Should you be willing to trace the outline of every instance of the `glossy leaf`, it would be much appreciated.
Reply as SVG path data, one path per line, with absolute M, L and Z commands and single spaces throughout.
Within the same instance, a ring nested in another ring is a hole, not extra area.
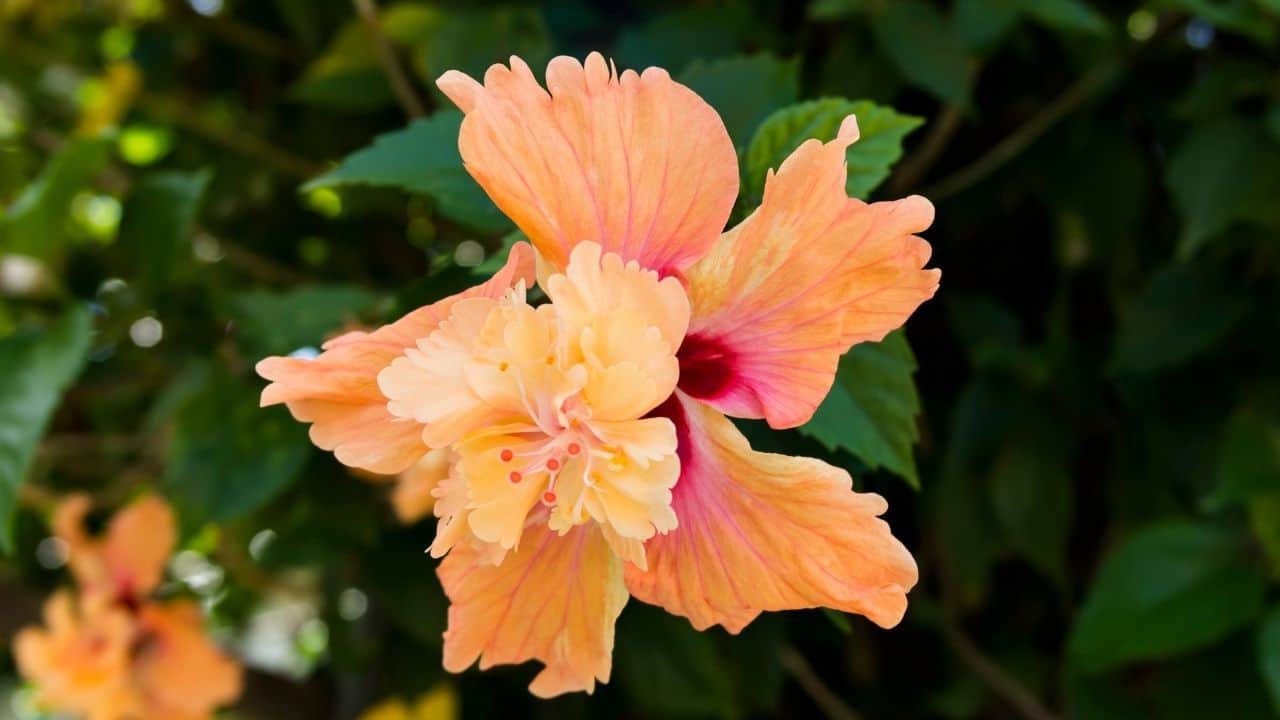
M 1152 527 L 1127 539 L 1106 558 L 1077 617 L 1069 640 L 1069 658 L 1073 666 L 1087 672 L 1101 672 L 1132 662 L 1165 658 L 1209 645 L 1252 621 L 1261 612 L 1266 584 L 1261 571 L 1236 533 L 1209 525 L 1185 522 Z
M 1247 298 L 1236 288 L 1232 288 L 1195 266 L 1179 265 L 1164 268 L 1156 272 L 1141 293 L 1122 309 L 1111 365 L 1117 372 L 1152 372 L 1180 365 L 1210 351 L 1231 332 L 1242 319 L 1247 306 Z
M 65 243 L 67 218 L 73 198 L 103 167 L 109 158 L 112 142 L 106 138 L 77 138 L 66 143 L 48 162 L 38 177 L 32 181 L 0 216 L 0 247 L 8 251 L 43 258 L 58 257 Z
M 847 450 L 871 468 L 883 468 L 901 477 L 914 487 L 919 487 L 919 478 L 912 449 L 919 437 L 916 420 L 921 404 L 912 378 L 917 367 L 915 358 L 901 331 L 889 335 L 880 343 L 860 343 L 841 359 L 835 385 L 810 422 L 801 427 L 801 432 L 816 438 L 831 450 Z
M 119 240 L 134 256 L 142 284 L 152 292 L 162 289 L 171 276 L 175 263 L 189 253 L 189 240 L 202 199 L 211 179 L 211 173 L 207 171 L 191 172 L 165 172 L 148 175 L 134 187 L 125 206 Z
M 684 70 L 677 79 L 692 89 L 715 108 L 725 123 L 731 137 L 740 148 L 745 147 L 757 128 L 771 112 L 797 101 L 799 60 L 780 60 L 765 54 L 725 58 L 710 62 L 696 61 Z
M 164 489 L 178 508 L 184 527 L 194 529 L 206 522 L 223 522 L 237 519 L 266 503 L 295 481 L 311 454 L 306 427 L 292 419 L 283 407 L 262 408 L 258 406 L 259 388 L 231 377 L 217 376 L 177 412 L 168 453 L 167 469 L 163 481 Z
M 227 312 L 233 320 L 243 345 L 255 360 L 272 354 L 285 355 L 304 347 L 318 348 L 330 337 L 340 332 L 360 326 L 361 314 L 378 298 L 374 293 L 355 287 L 314 285 L 285 292 L 253 291 L 232 296 L 227 302 Z
M 828 98 L 797 104 L 775 112 L 759 127 L 747 148 L 744 160 L 743 196 L 750 207 L 755 207 L 762 197 L 765 178 L 768 170 L 777 168 L 796 147 L 812 137 L 824 141 L 833 140 L 843 119 L 852 113 L 858 117 L 860 139 L 847 150 L 848 175 L 845 187 L 851 196 L 865 199 L 888 175 L 890 170 L 902 155 L 902 144 L 904 137 L 921 124 L 922 120 L 870 102 Z
M 89 348 L 92 329 L 88 309 L 76 308 L 42 331 L 17 335 L 0 340 L 0 433 L 0 550 L 7 553 L 13 550 L 13 522 L 21 486 L 27 474 L 37 447 L 65 390 L 75 379 L 84 365 Z
M 461 112 L 449 110 L 415 121 L 404 129 L 379 136 L 372 145 L 349 155 L 334 168 L 305 184 L 301 190 L 356 184 L 399 188 L 407 192 L 426 194 L 434 199 L 443 215 L 454 221 L 487 233 L 497 233 L 510 227 L 510 223 L 497 209 L 463 167 L 457 144 L 458 133 L 462 118 Z
M 1259 123 L 1238 118 L 1227 118 L 1196 127 L 1185 140 L 1175 148 L 1169 162 L 1166 181 L 1185 222 L 1178 244 L 1178 256 L 1185 259 L 1193 256 L 1210 241 L 1237 222 L 1253 222 L 1280 228 L 1280 213 L 1273 200 L 1280 192 L 1280 145 Z
M 896 0 L 881 4 L 871 17 L 873 31 L 878 45 L 908 80 L 942 100 L 958 105 L 968 105 L 972 88 L 975 64 L 966 47 L 949 29 L 948 22 L 935 6 L 922 0 Z

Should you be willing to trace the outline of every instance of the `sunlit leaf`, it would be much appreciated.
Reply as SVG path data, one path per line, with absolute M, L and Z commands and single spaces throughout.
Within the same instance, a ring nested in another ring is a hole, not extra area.
M 848 174 L 845 189 L 851 196 L 865 199 L 888 175 L 891 168 L 901 156 L 903 138 L 923 122 L 917 117 L 900 114 L 889 108 L 867 101 L 851 101 L 835 98 L 828 98 L 798 104 L 776 111 L 763 122 L 752 138 L 744 158 L 743 196 L 752 208 L 762 199 L 766 174 L 769 169 L 775 169 L 804 141 L 813 138 L 826 142 L 834 139 L 842 121 L 850 114 L 857 115 L 860 137 L 847 151 Z
M 1153 527 L 1131 537 L 1111 553 L 1101 567 L 1073 627 L 1069 643 L 1069 658 L 1073 666 L 1087 672 L 1101 672 L 1132 662 L 1168 657 L 1209 645 L 1253 620 L 1262 610 L 1266 581 L 1238 534 L 1209 525 L 1184 522 Z
M 497 209 L 463 167 L 458 148 L 458 133 L 462 118 L 461 113 L 451 110 L 437 113 L 428 118 L 415 121 L 404 129 L 379 136 L 372 145 L 349 155 L 336 167 L 302 186 L 304 192 L 319 188 L 350 184 L 396 187 L 409 192 L 429 195 L 435 200 L 441 213 L 451 220 L 488 233 L 498 233 L 510 227 L 510 222 Z
M 919 436 L 915 420 L 920 411 L 920 403 L 912 376 L 918 366 L 902 331 L 889 334 L 881 343 L 860 343 L 841 359 L 835 385 L 810 422 L 801 427 L 801 432 L 813 436 L 832 450 L 845 449 L 872 468 L 883 468 L 901 477 L 914 487 L 920 486 L 912 448 Z
M 1218 453 L 1214 480 L 1215 488 L 1207 501 L 1210 506 L 1219 507 L 1232 502 L 1247 500 L 1259 495 L 1280 492 L 1280 422 L 1261 411 L 1246 406 L 1236 410 L 1224 430 Z
M 36 449 L 65 390 L 78 375 L 86 359 L 92 331 L 89 310 L 77 307 L 43 331 L 22 334 L 0 340 L 0 433 L 0 551 L 11 552 L 13 548 L 13 521 L 20 488 L 26 476 Z
M 75 196 L 102 168 L 107 162 L 113 143 L 107 138 L 78 138 L 69 141 L 50 159 L 42 172 L 0 216 L 0 247 L 10 251 L 42 258 L 56 257 L 62 250 L 66 235 L 65 229 L 70 207 Z

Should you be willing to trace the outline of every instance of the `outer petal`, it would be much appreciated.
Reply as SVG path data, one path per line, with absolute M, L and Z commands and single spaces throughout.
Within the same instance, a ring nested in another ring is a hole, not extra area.
M 88 594 L 101 594 L 111 598 L 135 598 L 147 595 L 160 584 L 166 563 L 176 542 L 176 527 L 172 511 L 164 501 L 153 495 L 144 496 L 118 512 L 111 520 L 103 537 L 96 539 L 86 535 L 84 522 L 92 503 L 87 495 L 76 494 L 63 501 L 56 510 L 53 522 L 55 532 L 68 546 L 68 563 L 82 589 Z
M 546 665 L 529 686 L 534 695 L 548 697 L 571 691 L 593 692 L 596 681 L 609 681 L 615 622 L 627 600 L 620 563 L 596 527 L 583 524 L 561 537 L 547 529 L 544 516 L 530 522 L 518 549 L 508 554 L 500 565 L 491 565 L 466 543 L 456 546 L 440 565 L 438 572 L 451 603 L 444 647 L 444 667 L 451 672 L 461 672 L 478 659 L 482 670 L 494 665 L 521 663 L 534 658 Z
M 551 265 L 564 268 L 573 244 L 589 240 L 663 274 L 685 268 L 709 248 L 727 220 L 738 193 L 737 154 L 721 119 L 706 102 L 658 68 L 618 75 L 599 53 L 592 53 L 584 64 L 563 55 L 550 61 L 546 73 L 548 93 L 521 59 L 513 57 L 509 68 L 495 64 L 486 73 L 483 86 L 457 71 L 446 72 L 436 83 L 467 115 L 461 127 L 459 146 L 466 167 L 493 200 L 521 228 Z
M 428 452 L 415 464 L 396 478 L 395 487 L 392 496 L 392 505 L 398 519 L 405 524 L 410 524 L 430 515 L 435 504 L 434 490 L 449 476 L 451 465 L 450 451 L 446 449 L 436 449 Z
M 198 606 L 189 602 L 174 602 L 165 605 L 147 604 L 139 610 L 139 622 L 145 634 L 134 662 L 135 678 L 153 718 L 208 718 L 218 706 L 234 701 L 241 692 L 242 668 L 210 642 L 203 628 L 203 619 Z
M 488 281 L 459 294 L 414 311 L 399 320 L 369 333 L 351 332 L 328 341 L 321 356 L 311 360 L 272 356 L 257 363 L 257 373 L 273 382 L 263 390 L 261 404 L 265 406 L 284 402 L 297 420 L 312 423 L 310 438 L 320 448 L 333 451 L 343 464 L 383 474 L 396 474 L 412 466 L 427 450 L 421 439 L 422 425 L 395 418 L 387 411 L 387 399 L 378 388 L 377 377 L 382 369 L 438 327 L 458 300 L 473 297 L 499 297 L 518 282 L 533 282 L 533 252 L 526 243 L 513 246 L 506 265 Z
M 795 427 L 807 421 L 830 389 L 839 357 L 854 343 L 880 339 L 903 324 L 908 316 L 937 290 L 940 271 L 922 269 L 931 254 L 929 243 L 914 235 L 932 224 L 933 207 L 918 195 L 897 201 L 868 204 L 845 196 L 845 150 L 857 137 L 857 127 L 850 115 L 833 142 L 805 141 L 767 181 L 762 207 L 728 233 L 687 274 L 693 313 L 689 334 L 681 351 L 681 389 L 731 415 L 766 419 L 773 428 Z
M 862 615 L 887 628 L 901 620 L 907 605 L 906 593 L 917 581 L 917 568 L 907 549 L 891 535 L 888 525 L 877 517 L 888 507 L 879 495 L 852 492 L 849 474 L 818 460 L 755 452 L 730 421 L 716 410 L 679 393 L 659 411 L 670 416 L 678 426 L 682 473 L 672 501 L 680 525 L 669 534 L 656 536 L 646 543 L 648 571 L 627 564 L 626 583 L 633 596 L 688 618 L 698 630 L 719 623 L 731 632 L 738 632 L 761 612 L 825 606 Z

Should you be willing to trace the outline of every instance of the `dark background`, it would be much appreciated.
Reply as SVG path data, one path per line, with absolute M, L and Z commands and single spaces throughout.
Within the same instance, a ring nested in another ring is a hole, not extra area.
M 526 717 L 1141 718 L 1272 717 L 1280 700 L 1280 377 L 1280 51 L 1280 1 L 1176 0 L 1146 3 L 1022 0 L 490 4 L 383 2 L 376 35 L 345 0 L 0 0 L 0 247 L 0 548 L 0 638 L 36 618 L 41 598 L 67 579 L 44 543 L 49 506 L 64 491 L 86 489 L 108 510 L 145 488 L 159 488 L 180 509 L 185 539 L 166 592 L 201 596 L 217 631 L 255 670 L 234 718 L 351 717 L 388 697 L 452 696 L 464 717 Z M 396 525 L 381 485 L 352 477 L 280 410 L 258 411 L 254 361 L 314 345 L 339 328 L 381 322 L 477 281 L 476 263 L 514 237 L 457 163 L 456 116 L 429 80 L 451 67 L 476 75 L 515 52 L 539 71 L 550 55 L 597 50 L 626 67 L 664 66 L 719 108 L 743 157 L 743 216 L 765 171 L 808 134 L 830 139 L 847 103 L 819 98 L 861 100 L 864 140 L 851 150 L 851 189 L 877 199 L 924 193 L 938 208 L 930 240 L 943 286 L 897 336 L 847 355 L 834 394 L 812 425 L 794 433 L 747 427 L 756 446 L 829 459 L 890 500 L 889 522 L 918 558 L 922 577 L 903 625 L 884 632 L 862 619 L 817 610 L 763 616 L 739 636 L 691 630 L 686 622 L 632 600 L 619 623 L 613 680 L 594 694 L 539 703 L 525 692 L 532 665 L 447 677 L 438 664 L 445 606 L 425 548 L 434 524 Z M 300 186 L 420 113 L 428 116 L 397 151 L 302 190 Z M 16 717 L 34 717 L 5 657 L 0 682 Z M 394 88 L 387 60 L 405 76 Z

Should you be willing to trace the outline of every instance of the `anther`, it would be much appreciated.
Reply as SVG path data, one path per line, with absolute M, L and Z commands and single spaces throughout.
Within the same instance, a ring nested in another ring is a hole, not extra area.
M 546 466 L 549 470 L 554 471 L 558 470 L 560 466 L 560 462 L 555 458 L 551 458 L 546 461 Z
M 509 478 L 512 483 L 518 483 L 522 481 L 522 476 L 520 472 L 517 471 L 513 471 L 509 474 Z
M 581 446 L 576 442 L 572 442 L 567 446 L 567 450 L 570 455 L 578 455 L 581 451 Z
M 555 493 L 551 491 L 548 491 L 543 494 L 543 501 L 548 504 L 552 504 L 556 502 L 557 497 Z
M 500 459 L 504 462 L 509 462 L 513 459 L 514 455 L 513 451 L 509 449 L 503 449 L 500 453 Z

